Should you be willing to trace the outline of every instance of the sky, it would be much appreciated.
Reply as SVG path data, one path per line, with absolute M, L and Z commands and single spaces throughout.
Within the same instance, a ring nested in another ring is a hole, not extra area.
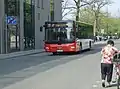
M 113 0 L 113 4 L 109 6 L 108 11 L 111 12 L 112 16 L 117 17 L 115 16 L 119 17 L 118 16 L 120 17 L 120 0 Z
M 108 6 L 108 12 L 110 12 L 113 17 L 120 17 L 120 0 L 112 0 L 113 3 L 112 4 Z M 71 15 L 67 15 L 64 19 L 71 19 L 73 17 Z M 103 7 L 105 8 L 102 8 L 103 11 L 107 12 L 107 6 Z M 73 2 L 73 0 L 69 0 L 69 4 L 72 4 Z

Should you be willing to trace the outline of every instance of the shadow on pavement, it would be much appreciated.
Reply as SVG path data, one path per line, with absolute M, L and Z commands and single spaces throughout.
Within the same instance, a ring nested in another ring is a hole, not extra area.
M 106 88 L 115 87 L 117 87 L 117 84 L 111 84 L 110 86 L 106 86 Z
M 104 44 L 96 44 L 91 50 L 87 49 L 82 51 L 79 53 L 59 53 L 55 55 L 51 54 L 47 56 L 57 56 L 70 55 L 75 55 L 86 54 L 84 55 L 89 54 L 94 54 L 101 51 L 102 47 L 106 45 Z

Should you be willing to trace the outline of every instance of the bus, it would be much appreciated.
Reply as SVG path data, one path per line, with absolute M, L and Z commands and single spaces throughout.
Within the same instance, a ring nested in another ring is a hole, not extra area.
M 91 49 L 93 45 L 93 25 L 86 23 L 73 21 L 71 20 L 66 20 L 64 21 L 46 21 L 44 25 L 45 31 L 45 33 L 44 48 L 46 52 L 50 52 L 54 54 L 60 53 L 63 52 L 68 52 L 66 53 L 71 52 L 76 52 L 76 53 L 86 49 Z

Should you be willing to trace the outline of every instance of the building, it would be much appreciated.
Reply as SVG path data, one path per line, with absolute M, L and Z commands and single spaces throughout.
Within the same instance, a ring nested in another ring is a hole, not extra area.
M 61 1 L 63 0 L 0 0 L 0 37 L 0 53 L 7 53 L 24 50 L 38 49 L 42 49 L 43 47 L 44 34 L 44 30 L 43 26 L 45 21 L 56 20 L 62 20 L 62 8 Z M 51 3 L 52 1 L 52 5 Z M 51 11 L 52 9 L 52 13 Z

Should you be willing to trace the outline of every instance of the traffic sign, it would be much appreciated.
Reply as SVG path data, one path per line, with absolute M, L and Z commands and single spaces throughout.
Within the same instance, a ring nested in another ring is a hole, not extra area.
M 7 16 L 7 24 L 16 25 L 17 23 L 17 18 L 14 16 Z

